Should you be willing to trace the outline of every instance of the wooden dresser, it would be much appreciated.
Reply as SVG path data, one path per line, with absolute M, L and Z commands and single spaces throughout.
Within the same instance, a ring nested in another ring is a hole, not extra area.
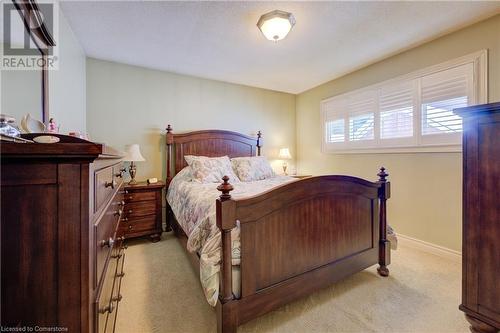
M 58 135 L 62 142 L 54 144 L 1 143 L 1 327 L 26 327 L 27 331 L 36 326 L 60 329 L 71 332 L 113 332 L 118 305 L 121 299 L 120 286 L 123 275 L 124 255 L 120 240 L 116 236 L 124 206 L 122 175 L 124 171 L 119 153 L 101 145 L 71 137 Z
M 161 239 L 162 229 L 162 191 L 165 185 L 163 182 L 159 181 L 156 183 L 148 185 L 146 182 L 140 182 L 134 185 L 125 185 L 124 190 L 125 194 L 124 198 L 125 202 L 124 215 L 119 232 L 120 235 L 126 239 L 145 236 L 149 236 L 152 242 L 156 242 Z
M 499 197 L 500 183 L 500 103 L 475 106 L 455 110 L 463 119 L 464 126 L 463 147 L 463 262 L 462 303 L 459 308 L 466 313 L 467 320 L 471 323 L 471 332 L 497 332 L 500 328 L 500 201 Z

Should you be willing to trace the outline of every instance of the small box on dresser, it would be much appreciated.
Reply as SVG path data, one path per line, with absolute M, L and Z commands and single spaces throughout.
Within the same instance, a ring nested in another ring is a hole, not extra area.
M 500 188 L 500 103 L 480 105 L 454 110 L 463 118 L 463 253 L 462 303 L 459 308 L 464 311 L 474 333 L 494 333 L 500 329 L 500 205 L 497 192 Z
M 146 182 L 140 182 L 134 185 L 125 185 L 124 189 L 125 193 L 124 200 L 125 204 L 124 211 L 124 217 L 119 232 L 120 235 L 126 239 L 149 236 L 152 242 L 156 242 L 161 239 L 162 229 L 162 191 L 165 186 L 164 182 L 158 181 L 157 183 L 149 184 Z

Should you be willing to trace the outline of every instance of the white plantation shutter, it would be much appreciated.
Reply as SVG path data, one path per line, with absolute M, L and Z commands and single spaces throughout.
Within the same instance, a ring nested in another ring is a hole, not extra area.
M 414 81 L 407 81 L 397 85 L 380 89 L 379 96 L 380 128 L 380 139 L 389 139 L 413 137 L 413 125 L 415 98 L 415 86 Z
M 346 142 L 345 133 L 345 120 L 344 118 L 347 114 L 347 99 L 343 98 L 335 99 L 328 102 L 322 104 L 322 108 L 324 116 L 325 139 L 324 139 L 327 144 L 334 143 L 340 144 Z
M 350 96 L 348 104 L 349 122 L 349 141 L 374 140 L 374 129 L 375 127 L 374 118 L 376 110 L 376 91 L 370 91 L 363 93 Z
M 485 50 L 477 53 L 453 60 L 445 64 L 441 64 L 391 80 L 321 101 L 323 133 L 322 147 L 324 151 L 344 151 L 348 150 L 359 151 L 380 148 L 391 151 L 392 148 L 405 148 L 443 146 L 446 151 L 457 151 L 461 142 L 462 120 L 453 113 L 453 109 L 487 101 L 486 88 L 487 59 Z
M 422 77 L 421 82 L 422 100 L 422 136 L 451 133 L 458 133 L 462 131 L 462 118 L 452 113 L 453 109 L 466 106 L 473 100 L 472 92 L 473 80 L 473 64 L 468 64 Z
M 339 119 L 335 120 L 327 121 L 326 126 L 326 141 L 330 143 L 341 142 L 345 142 L 345 120 L 343 119 Z

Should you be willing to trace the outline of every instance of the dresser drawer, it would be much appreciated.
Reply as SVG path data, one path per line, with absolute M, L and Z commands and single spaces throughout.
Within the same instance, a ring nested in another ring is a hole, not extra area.
M 96 300 L 96 311 L 97 321 L 96 319 L 97 327 L 97 332 L 104 332 L 108 331 L 108 325 L 113 326 L 113 323 L 110 322 L 114 320 L 114 314 L 116 310 L 116 302 L 113 301 L 113 290 L 115 285 L 118 266 L 118 261 L 115 259 L 110 259 L 103 275 L 103 281 L 99 290 Z M 112 320 L 108 319 L 112 318 Z
M 114 332 L 116 322 L 116 318 L 121 300 L 122 300 L 121 289 L 121 282 L 124 275 L 124 266 L 125 254 L 122 248 L 118 254 L 111 259 L 117 261 L 117 269 L 114 281 L 114 285 L 112 295 L 112 302 L 114 302 L 115 307 L 114 312 L 108 315 L 106 327 L 106 332 Z
M 123 183 L 122 172 L 121 174 L 120 170 L 122 163 L 120 163 L 115 165 L 106 167 L 95 172 L 94 197 L 94 212 L 98 212 L 108 201 L 110 197 L 116 190 L 116 189 L 121 187 Z
M 95 226 L 95 237 L 96 259 L 96 266 L 94 280 L 95 287 L 99 281 L 107 259 L 116 242 L 115 235 L 120 218 L 121 208 L 120 204 L 124 195 L 118 193 L 117 194 L 105 212 Z
M 144 201 L 140 202 L 137 202 L 127 203 L 124 210 L 125 216 L 129 219 L 136 217 L 139 217 L 156 214 L 156 201 Z
M 95 188 L 94 186 L 95 195 L 94 212 L 97 212 L 107 201 L 107 200 L 112 194 L 115 190 L 113 180 L 113 169 L 110 165 L 110 167 L 105 168 L 95 172 Z
M 156 192 L 146 191 L 136 191 L 128 190 L 128 192 L 125 196 L 125 202 L 129 203 L 130 202 L 146 201 L 150 200 L 154 201 L 156 198 Z

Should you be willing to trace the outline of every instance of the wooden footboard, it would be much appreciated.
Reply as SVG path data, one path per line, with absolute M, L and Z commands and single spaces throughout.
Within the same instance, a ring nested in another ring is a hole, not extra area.
M 232 199 L 230 195 L 232 188 L 227 179 L 217 188 L 223 193 L 217 201 L 217 224 L 221 231 L 223 253 L 222 257 L 220 303 L 218 307 L 219 321 L 219 331 L 234 332 L 238 325 L 321 288 L 379 262 L 379 274 L 388 276 L 387 266 L 390 262 L 390 245 L 386 238 L 386 200 L 389 196 L 389 184 L 386 180 L 387 175 L 382 167 L 378 182 L 373 183 L 359 178 L 344 176 L 326 176 L 310 178 L 287 184 L 255 197 L 238 200 Z M 241 238 L 241 296 L 237 300 L 232 293 L 231 256 L 231 229 L 236 226 L 236 221 L 240 222 Z

